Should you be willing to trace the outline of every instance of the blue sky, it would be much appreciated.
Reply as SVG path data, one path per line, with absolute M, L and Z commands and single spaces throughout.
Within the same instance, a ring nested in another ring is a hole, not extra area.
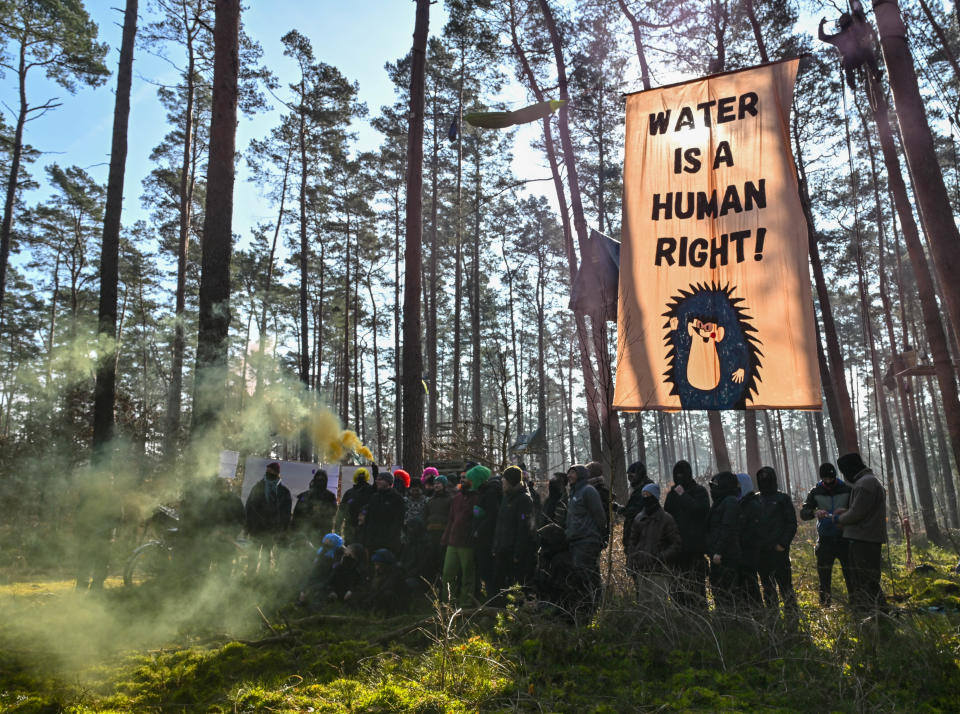
M 317 58 L 339 68 L 351 80 L 359 82 L 360 99 L 368 105 L 371 117 L 394 99 L 393 90 L 383 68 L 385 63 L 399 58 L 409 51 L 412 40 L 415 5 L 408 0 L 361 0 L 357 3 L 331 0 L 251 0 L 243 18 L 246 31 L 263 46 L 265 62 L 282 81 L 296 74 L 294 62 L 282 56 L 281 36 L 294 27 L 311 39 Z M 46 176 L 40 166 L 54 162 L 86 168 L 98 181 L 106 182 L 114 104 L 115 75 L 97 89 L 83 87 L 74 96 L 39 75 L 30 75 L 27 95 L 37 103 L 56 96 L 64 105 L 26 126 L 25 141 L 46 154 L 30 169 L 42 187 L 26 197 L 28 205 L 37 202 L 46 192 Z M 141 181 L 151 168 L 149 155 L 167 131 L 164 111 L 157 99 L 155 83 L 174 83 L 177 71 L 167 62 L 146 52 L 142 45 L 136 46 L 123 215 L 125 227 L 147 215 L 140 205 Z M 236 185 L 234 231 L 243 237 L 259 219 L 274 219 L 273 211 L 254 186 L 247 181 L 245 166 L 241 161 Z M 112 47 L 106 63 L 115 72 L 122 22 L 119 0 L 86 0 L 87 9 L 100 28 L 100 38 Z M 280 112 L 276 109 L 250 119 L 240 118 L 237 141 L 238 151 L 244 151 L 250 139 L 264 135 L 276 124 Z M 8 74 L 0 80 L 0 97 L 6 107 L 8 125 L 15 121 L 9 110 L 17 108 L 16 79 Z M 379 136 L 365 121 L 356 125 L 361 150 L 375 147 Z M 446 18 L 442 3 L 431 5 L 431 34 L 440 31 Z M 141 24 L 150 18 L 150 0 L 140 0 Z

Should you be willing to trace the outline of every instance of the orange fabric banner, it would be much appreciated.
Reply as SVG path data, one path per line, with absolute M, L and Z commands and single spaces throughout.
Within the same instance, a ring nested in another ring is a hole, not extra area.
M 808 238 L 790 144 L 789 119 L 799 60 L 790 60 L 627 96 L 623 213 L 618 312 L 618 346 L 614 408 L 621 410 L 820 408 L 821 400 L 808 263 Z

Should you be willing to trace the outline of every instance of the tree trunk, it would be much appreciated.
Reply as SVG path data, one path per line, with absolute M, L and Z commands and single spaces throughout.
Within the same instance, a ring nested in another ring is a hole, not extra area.
M 481 380 L 481 335 L 480 244 L 481 216 L 481 154 L 478 140 L 475 144 L 475 220 L 471 274 L 471 334 L 472 352 L 471 371 L 473 438 L 478 445 L 483 442 L 483 427 Z
M 404 308 L 403 325 L 403 450 L 402 463 L 410 474 L 421 474 L 423 467 L 423 405 L 421 329 L 420 318 L 420 285 L 422 266 L 422 177 L 424 113 L 425 56 L 428 32 L 430 0 L 416 0 L 416 17 L 412 52 L 407 159 L 407 186 Z
M 723 431 L 722 423 L 719 412 L 715 410 L 709 410 L 708 415 L 710 433 L 717 465 L 718 471 L 731 471 L 731 464 Z
M 427 380 L 429 387 L 427 415 L 427 433 L 430 438 L 435 437 L 438 413 L 438 368 L 437 303 L 438 287 L 437 282 L 438 260 L 438 219 L 439 199 L 438 195 L 439 175 L 439 140 L 437 124 L 440 111 L 437 100 L 437 92 L 433 93 L 433 117 L 431 175 L 431 244 L 430 249 L 428 291 L 426 310 L 426 343 L 428 376 Z
M 371 303 L 373 328 L 372 330 L 373 340 L 372 350 L 373 354 L 374 383 L 375 393 L 375 418 L 377 441 L 377 463 L 383 463 L 384 457 L 384 435 L 382 419 L 381 398 L 381 391 L 377 339 L 378 324 L 377 303 L 373 293 L 371 277 L 368 273 L 366 282 Z
M 645 91 L 651 89 L 650 74 L 646 58 L 644 45 L 640 28 L 641 23 L 636 16 L 632 13 L 624 0 L 618 0 L 618 4 L 622 12 L 627 19 L 631 26 L 636 51 L 641 72 L 641 80 Z
M 458 435 L 461 417 L 460 404 L 461 369 L 462 305 L 462 246 L 463 240 L 462 221 L 462 175 L 463 153 L 462 135 L 463 119 L 463 96 L 465 65 L 465 49 L 461 44 L 460 51 L 460 65 L 458 107 L 457 156 L 456 187 L 456 230 L 454 288 L 454 323 L 452 409 L 452 426 L 454 435 Z
M 746 451 L 747 471 L 750 476 L 754 477 L 761 467 L 762 463 L 760 455 L 758 430 L 757 425 L 757 411 L 748 409 L 744 411 L 744 424 Z
M 887 172 L 888 183 L 891 189 L 918 290 L 926 333 L 931 350 L 950 430 L 955 457 L 960 457 L 960 401 L 933 286 L 932 278 L 906 191 L 892 135 L 885 97 L 878 82 L 871 82 L 869 86 L 872 95 L 876 125 Z M 939 543 L 941 539 L 936 518 L 926 458 L 910 413 L 905 407 L 909 438 L 915 451 L 914 462 L 918 493 L 925 529 L 932 542 Z M 915 196 L 922 189 L 915 186 Z M 902 366 L 902 360 L 894 359 Z M 891 344 L 896 345 L 891 336 Z
M 274 268 L 274 262 L 279 234 L 282 226 L 290 162 L 289 155 L 285 163 L 280 195 L 280 204 L 267 265 L 267 271 L 260 317 L 258 324 L 259 335 L 258 356 L 256 368 L 256 379 L 255 394 L 259 395 L 262 389 L 263 383 L 262 377 L 266 338 L 267 317 L 270 301 Z M 319 389 L 320 372 L 318 367 L 317 374 L 317 389 Z M 322 302 L 322 272 L 321 274 L 321 304 Z
M 955 278 L 960 272 L 960 238 L 938 160 L 917 81 L 915 70 L 897 0 L 875 0 L 874 7 L 881 45 L 902 134 L 904 152 L 914 183 L 914 193 L 929 240 L 935 268 L 939 274 L 946 310 L 955 330 L 960 331 L 960 282 Z
M 185 328 L 184 324 L 187 262 L 192 202 L 192 175 L 194 144 L 193 140 L 195 95 L 195 55 L 193 41 L 194 36 L 188 32 L 186 49 L 188 61 L 185 77 L 186 83 L 186 105 L 185 110 L 183 147 L 178 194 L 178 233 L 174 333 L 171 362 L 171 375 L 168 395 L 164 441 L 164 453 L 167 458 L 175 458 L 180 436 L 183 383 L 183 366 L 185 346 Z
M 100 290 L 98 316 L 98 332 L 112 340 L 116 337 L 117 323 L 118 268 L 128 124 L 129 119 L 133 56 L 137 24 L 138 0 L 126 0 L 118 69 L 110 164 L 106 200 L 100 264 Z M 96 378 L 93 421 L 93 446 L 95 453 L 103 448 L 113 436 L 114 422 L 116 363 L 115 354 L 100 356 Z
M 19 48 L 18 78 L 19 106 L 11 151 L 11 161 L 2 220 L 0 224 L 0 326 L 3 322 L 5 290 L 9 257 L 11 246 L 13 215 L 17 193 L 23 145 L 23 134 L 29 108 L 26 95 L 26 76 L 27 72 L 26 57 L 26 38 L 22 38 Z
M 211 425 L 223 408 L 227 373 L 228 339 L 230 320 L 230 263 L 232 248 L 232 223 L 238 88 L 239 52 L 240 0 L 216 0 L 214 38 L 214 72 L 206 203 L 199 298 L 199 322 L 197 356 L 197 371 L 192 429 L 196 433 Z

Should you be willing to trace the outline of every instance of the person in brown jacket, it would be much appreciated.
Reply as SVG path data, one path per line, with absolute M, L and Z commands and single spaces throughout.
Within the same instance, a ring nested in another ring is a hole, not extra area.
M 875 475 L 863 462 L 859 453 L 853 452 L 840 457 L 837 463 L 846 481 L 852 485 L 849 509 L 838 508 L 834 512 L 837 523 L 842 529 L 843 537 L 849 542 L 850 592 L 851 607 L 859 614 L 869 615 L 886 608 L 886 600 L 881 588 L 882 545 L 886 540 L 886 510 L 884 489 Z
M 670 578 L 669 567 L 681 553 L 682 541 L 679 530 L 672 516 L 662 509 L 659 502 L 660 490 L 658 484 L 650 483 L 642 488 L 643 508 L 633 521 L 627 553 L 627 565 L 637 584 L 638 601 L 641 606 L 663 608 L 670 590 Z

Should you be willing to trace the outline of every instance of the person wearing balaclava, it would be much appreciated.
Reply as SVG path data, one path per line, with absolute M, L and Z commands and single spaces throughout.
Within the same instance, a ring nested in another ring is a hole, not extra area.
M 280 481 L 280 464 L 275 461 L 267 465 L 265 476 L 253 486 L 245 504 L 246 528 L 251 537 L 266 553 L 268 560 L 270 552 L 274 546 L 282 542 L 290 522 L 292 506 L 292 497 L 290 491 Z
M 647 470 L 645 464 L 641 462 L 635 462 L 628 467 L 627 476 L 631 491 L 629 498 L 626 504 L 622 506 L 615 506 L 616 511 L 624 518 L 622 541 L 625 554 L 629 551 L 630 533 L 634 519 L 643 511 L 643 487 L 654 482 L 647 475 Z
M 841 456 L 838 460 L 838 466 L 846 481 L 852 484 L 849 509 L 838 508 L 834 512 L 844 537 L 848 540 L 848 553 L 850 568 L 851 605 L 858 614 L 869 615 L 886 608 L 886 600 L 880 585 L 882 559 L 881 555 L 882 545 L 886 540 L 886 510 L 884 490 L 876 476 L 863 462 L 859 453 L 854 452 Z
M 763 600 L 758 578 L 758 559 L 759 523 L 762 513 L 759 494 L 754 491 L 753 482 L 748 473 L 737 473 L 740 490 L 739 496 L 740 510 L 740 533 L 741 559 L 738 568 L 738 602 L 742 599 L 745 608 L 762 608 Z
M 662 612 L 669 593 L 671 580 L 669 568 L 682 551 L 682 539 L 674 518 L 662 509 L 659 501 L 660 489 L 657 484 L 649 483 L 640 488 L 642 502 L 640 512 L 635 516 L 630 533 L 630 540 L 627 545 L 627 566 L 635 580 L 640 607 L 654 608 Z
M 821 607 L 830 605 L 832 598 L 832 574 L 834 563 L 839 560 L 844 579 L 849 595 L 850 587 L 848 548 L 848 542 L 842 535 L 836 516 L 837 509 L 845 509 L 849 507 L 851 487 L 837 476 L 837 472 L 832 463 L 824 463 L 819 468 L 820 480 L 807 496 L 800 512 L 801 520 L 817 520 L 817 535 L 815 551 L 819 584 L 819 600 Z
M 666 497 L 663 509 L 673 517 L 681 536 L 681 551 L 673 565 L 675 579 L 672 597 L 676 604 L 689 608 L 706 609 L 706 588 L 707 564 L 704 555 L 707 521 L 710 505 L 707 490 L 693 479 L 692 468 L 686 460 L 680 460 L 673 468 L 673 484 Z
M 724 470 L 714 475 L 709 483 L 712 503 L 708 518 L 706 540 L 706 552 L 710 562 L 710 582 L 715 604 L 718 610 L 729 613 L 736 609 L 735 595 L 741 554 L 739 532 L 740 522 L 739 483 L 735 474 Z
M 769 610 L 776 611 L 782 599 L 785 615 L 796 615 L 797 603 L 792 583 L 792 573 L 790 557 L 790 546 L 797 530 L 796 512 L 789 496 L 778 489 L 776 473 L 772 467 L 764 466 L 757 473 L 757 483 L 759 492 L 760 516 L 757 526 L 757 569 L 763 592 L 764 603 Z
M 337 510 L 337 503 L 335 494 L 328 489 L 328 476 L 326 470 L 317 468 L 314 473 L 307 490 L 297 495 L 293 510 L 291 528 L 305 536 L 314 544 L 321 540 L 326 534 L 330 533 Z
M 370 554 L 381 549 L 389 549 L 395 556 L 401 553 L 401 541 L 405 507 L 403 498 L 395 488 L 395 475 L 388 470 L 379 471 L 375 479 L 375 489 L 362 511 L 358 520 L 360 527 L 360 541 Z

